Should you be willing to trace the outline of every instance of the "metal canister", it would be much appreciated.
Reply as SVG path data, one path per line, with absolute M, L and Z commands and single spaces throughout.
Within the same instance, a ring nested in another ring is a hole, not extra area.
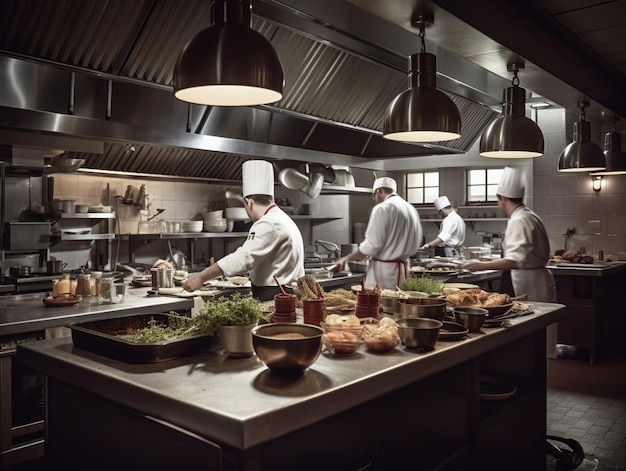
M 158 288 L 170 288 L 174 287 L 174 274 L 175 270 L 168 268 L 157 268 L 157 280 Z

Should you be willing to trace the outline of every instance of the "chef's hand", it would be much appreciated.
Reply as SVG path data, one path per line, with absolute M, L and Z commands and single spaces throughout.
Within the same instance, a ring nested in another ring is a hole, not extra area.
M 345 265 L 347 262 L 347 257 L 342 257 L 338 259 L 337 259 L 334 267 L 329 270 L 334 273 L 342 272 L 344 269 Z
M 182 283 L 182 286 L 185 291 L 190 292 L 196 291 L 198 289 L 202 287 L 203 283 L 203 281 L 200 276 L 196 275 L 196 276 L 189 278 Z
M 477 261 L 470 261 L 462 265 L 462 268 L 466 270 L 472 271 L 476 271 L 481 269 L 483 264 L 483 262 Z
M 425 244 L 420 248 L 423 249 L 428 249 L 430 248 L 429 244 Z

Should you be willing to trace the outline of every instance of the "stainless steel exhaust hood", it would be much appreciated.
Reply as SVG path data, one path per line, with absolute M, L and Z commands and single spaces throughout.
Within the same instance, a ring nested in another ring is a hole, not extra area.
M 257 158 L 380 168 L 385 159 L 464 153 L 498 114 L 489 107 L 498 104 L 505 81 L 466 61 L 437 49 L 441 69 L 455 75 L 461 73 L 471 84 L 443 75 L 439 77 L 462 114 L 463 137 L 455 141 L 431 144 L 409 144 L 382 139 L 382 123 L 386 106 L 406 85 L 406 56 L 360 42 L 294 12 L 280 2 L 255 1 L 252 26 L 270 39 L 286 71 L 285 97 L 274 106 L 226 108 L 189 105 L 175 99 L 172 92 L 172 69 L 177 56 L 185 42 L 208 23 L 210 2 L 195 0 L 183 2 L 155 0 L 149 9 L 141 2 L 99 2 L 95 0 L 75 1 L 61 16 L 53 2 L 4 0 L 0 11 L 11 12 L 12 23 L 23 27 L 8 28 L 0 38 L 0 128 L 30 133 L 80 137 L 105 142 L 102 155 L 72 149 L 67 156 L 85 160 L 84 169 L 172 175 L 193 178 L 237 180 L 242 160 Z M 393 24 L 379 24 L 409 38 L 414 35 Z M 84 41 L 85 30 L 93 34 L 92 41 Z M 137 150 L 129 154 L 126 147 L 130 142 Z M 82 27 L 66 30 L 68 23 Z

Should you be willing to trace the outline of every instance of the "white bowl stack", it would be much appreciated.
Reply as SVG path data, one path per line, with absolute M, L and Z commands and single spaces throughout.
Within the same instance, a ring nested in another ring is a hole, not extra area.
M 182 231 L 188 233 L 195 233 L 202 232 L 203 228 L 203 221 L 199 220 L 193 220 L 189 221 L 183 221 L 182 224 Z
M 219 210 L 215 211 L 204 213 L 204 223 L 203 227 L 205 232 L 225 232 L 227 228 L 227 220 L 223 216 L 223 210 Z
M 233 231 L 235 221 L 249 221 L 249 218 L 245 208 L 243 207 L 229 207 L 224 210 L 225 214 L 225 217 L 227 221 L 227 229 L 229 233 Z

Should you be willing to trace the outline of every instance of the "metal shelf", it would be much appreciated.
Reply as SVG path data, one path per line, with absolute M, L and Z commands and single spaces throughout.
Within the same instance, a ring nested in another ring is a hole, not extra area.
M 249 232 L 224 232 L 218 233 L 198 232 L 196 233 L 159 233 L 137 234 L 121 234 L 117 236 L 121 239 L 129 241 L 129 261 L 134 264 L 134 255 L 136 250 L 140 247 L 145 246 L 159 240 L 188 240 L 189 251 L 190 260 L 194 260 L 194 253 L 195 251 L 194 242 L 199 239 L 221 239 L 246 238 Z
M 115 213 L 66 213 L 60 212 L 62 213 L 58 213 L 58 219 L 115 219 Z
M 51 235 L 51 242 L 54 243 L 61 241 L 83 241 L 106 240 L 110 240 L 115 238 L 115 234 L 106 233 L 104 234 L 67 234 Z

